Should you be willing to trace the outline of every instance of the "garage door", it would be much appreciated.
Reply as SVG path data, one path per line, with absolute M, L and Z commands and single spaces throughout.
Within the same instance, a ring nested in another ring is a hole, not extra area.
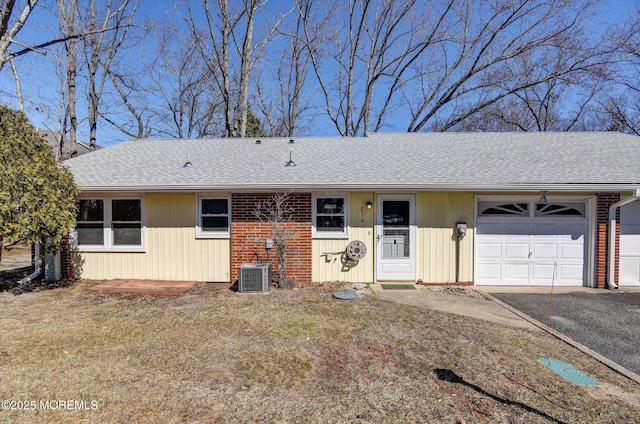
M 554 203 L 542 204 L 531 201 L 510 203 L 502 202 L 478 202 L 478 208 L 475 262 L 476 266 L 475 281 L 476 285 L 520 285 L 547 286 L 552 284 L 560 286 L 583 286 L 585 271 L 585 249 L 588 226 L 585 203 Z
M 623 206 L 622 205 L 620 215 L 620 242 L 619 253 L 620 257 L 619 268 L 619 284 L 623 286 L 640 286 L 640 200 Z

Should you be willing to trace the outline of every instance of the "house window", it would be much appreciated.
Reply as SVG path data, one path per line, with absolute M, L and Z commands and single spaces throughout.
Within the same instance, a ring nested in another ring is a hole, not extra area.
M 319 195 L 313 197 L 313 232 L 315 236 L 320 238 L 325 237 L 345 237 L 348 235 L 347 217 L 348 204 L 346 195 L 331 195 L 329 196 Z
M 230 237 L 230 201 L 228 197 L 215 197 L 202 195 L 198 197 L 198 211 L 196 233 L 197 237 Z
M 141 210 L 141 199 L 114 199 L 112 202 L 112 217 L 111 221 L 112 243 L 115 246 L 140 246 L 142 241 L 141 232 L 142 227 Z
M 77 241 L 79 245 L 87 245 L 104 246 L 104 199 L 78 199 L 78 214 L 76 220 Z
M 113 198 L 106 196 L 102 198 L 84 198 L 78 199 L 78 213 L 76 219 L 77 246 L 84 251 L 102 251 L 106 250 L 121 251 L 138 251 L 144 249 L 143 222 L 143 198 Z

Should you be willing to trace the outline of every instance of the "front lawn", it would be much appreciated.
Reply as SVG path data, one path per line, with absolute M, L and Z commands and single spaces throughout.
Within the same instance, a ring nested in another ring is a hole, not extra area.
M 380 300 L 371 294 L 352 301 L 339 301 L 330 296 L 337 286 L 325 285 L 289 291 L 273 290 L 267 294 L 240 294 L 230 291 L 227 285 L 201 284 L 180 298 L 98 295 L 86 291 L 94 282 L 83 281 L 68 287 L 17 295 L 0 293 L 0 400 L 13 400 L 14 410 L 0 410 L 0 422 L 101 422 L 118 423 L 221 422 L 238 423 L 273 422 L 328 423 L 332 422 L 393 423 L 443 422 L 448 423 L 627 423 L 640 421 L 640 387 L 584 354 L 540 331 L 534 332 Z M 546 356 L 570 362 L 604 385 L 592 388 L 574 385 L 551 373 L 538 360 Z

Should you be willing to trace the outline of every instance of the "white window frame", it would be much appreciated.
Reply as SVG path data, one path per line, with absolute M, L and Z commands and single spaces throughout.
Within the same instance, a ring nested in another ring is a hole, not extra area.
M 87 199 L 99 199 L 103 200 L 104 209 L 103 212 L 103 235 L 104 245 L 88 245 L 78 244 L 77 249 L 82 252 L 146 252 L 146 239 L 145 200 L 143 195 L 107 195 L 103 194 L 95 195 L 86 194 L 78 197 L 78 200 Z M 112 218 L 112 200 L 139 200 L 141 217 L 140 223 L 141 239 L 140 245 L 113 245 Z
M 349 197 L 347 193 L 333 193 L 330 192 L 326 193 L 313 193 L 312 198 L 312 237 L 320 239 L 347 239 L 349 236 Z M 317 200 L 322 198 L 342 198 L 344 201 L 344 229 L 341 231 L 317 231 L 316 225 L 318 213 L 316 209 L 317 205 Z
M 201 193 L 196 196 L 197 201 L 196 210 L 196 225 L 195 230 L 196 234 L 196 238 L 230 238 L 231 234 L 231 219 L 232 215 L 231 210 L 231 196 L 218 193 L 206 194 L 208 193 Z M 212 215 L 215 216 L 226 216 L 228 219 L 228 224 L 227 231 L 207 231 L 203 230 L 201 225 L 202 221 L 202 200 L 206 199 L 215 199 L 217 200 L 222 199 L 227 201 L 227 207 L 228 213 L 225 215 Z

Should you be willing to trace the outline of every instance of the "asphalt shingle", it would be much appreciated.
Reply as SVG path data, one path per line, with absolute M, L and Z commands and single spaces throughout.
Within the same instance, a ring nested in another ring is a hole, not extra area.
M 159 139 L 132 140 L 63 162 L 74 174 L 77 183 L 84 190 L 222 190 L 284 188 L 329 189 L 433 189 L 474 190 L 530 188 L 592 190 L 599 188 L 640 189 L 640 137 L 611 132 L 579 132 L 539 133 L 378 133 L 356 138 L 295 138 L 291 145 L 288 138 L 263 138 L 258 145 L 255 139 Z M 290 156 L 297 167 L 284 167 Z M 188 160 L 193 164 L 187 168 L 181 166 Z

